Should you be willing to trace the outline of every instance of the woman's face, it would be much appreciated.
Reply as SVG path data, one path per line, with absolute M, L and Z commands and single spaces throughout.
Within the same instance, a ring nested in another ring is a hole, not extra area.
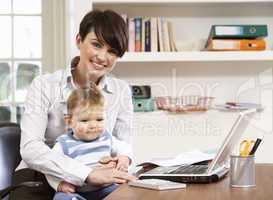
M 89 33 L 88 33 L 83 41 L 81 40 L 80 35 L 77 35 L 76 41 L 78 47 L 80 51 L 80 60 L 77 69 L 79 68 L 78 74 L 80 74 L 82 79 L 96 81 L 101 77 L 112 70 L 115 64 L 118 57 L 117 56 L 114 49 L 113 49 L 107 45 L 98 41 L 97 37 L 93 31 Z

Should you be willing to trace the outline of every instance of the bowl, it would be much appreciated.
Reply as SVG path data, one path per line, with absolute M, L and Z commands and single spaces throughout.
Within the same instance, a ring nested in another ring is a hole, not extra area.
M 214 97 L 201 96 L 195 95 L 186 95 L 188 96 L 173 97 L 169 96 L 165 96 L 157 97 L 155 98 L 157 109 L 162 110 L 166 110 L 170 112 L 203 112 L 208 110 L 211 106 L 214 99 Z

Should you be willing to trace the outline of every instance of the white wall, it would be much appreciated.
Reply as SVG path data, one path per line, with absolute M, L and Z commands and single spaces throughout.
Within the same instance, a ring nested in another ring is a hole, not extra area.
M 67 43 L 66 50 L 67 54 L 66 59 L 67 66 L 70 62 L 71 58 L 79 54 L 76 45 L 75 41 L 76 35 L 78 32 L 80 22 L 82 18 L 85 14 L 86 13 L 92 9 L 92 0 L 82 0 L 78 1 L 72 0 L 67 0 L 66 3 L 66 39 Z
M 152 90 L 153 96 L 162 96 L 188 94 L 193 94 L 206 95 L 215 97 L 215 103 L 223 103 L 227 101 L 232 101 L 260 103 L 266 107 L 262 114 L 257 115 L 243 135 L 247 138 L 253 138 L 264 135 L 264 141 L 257 153 L 256 162 L 273 162 L 273 157 L 269 156 L 272 149 L 271 141 L 273 141 L 272 126 L 273 122 L 272 107 L 272 70 L 271 63 L 266 62 L 262 62 L 259 66 L 252 63 L 227 63 L 219 65 L 214 63 L 149 63 L 145 65 L 139 64 L 119 63 L 114 70 L 114 75 L 118 77 L 126 80 L 131 84 L 148 84 L 152 86 Z M 184 151 L 194 148 L 209 149 L 218 147 L 224 138 L 232 124 L 232 119 L 228 116 L 236 113 L 217 112 L 196 114 L 171 114 L 160 112 L 136 114 L 134 126 L 134 148 L 136 152 L 136 160 L 139 161 L 145 158 L 155 155 L 167 155 Z M 187 129 L 181 132 L 186 123 L 192 123 L 198 127 L 195 134 L 188 133 Z M 220 133 L 214 134 L 215 129 L 219 130 Z M 177 124 L 177 120 L 181 122 Z

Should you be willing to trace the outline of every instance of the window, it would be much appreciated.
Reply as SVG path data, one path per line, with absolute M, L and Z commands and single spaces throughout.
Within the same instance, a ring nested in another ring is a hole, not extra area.
M 0 22 L 1 26 L 0 37 L 0 110 L 0 122 L 7 121 L 19 122 L 20 120 L 23 109 L 22 105 L 25 100 L 28 87 L 34 78 L 41 73 L 42 53 L 42 0 L 0 0 Z

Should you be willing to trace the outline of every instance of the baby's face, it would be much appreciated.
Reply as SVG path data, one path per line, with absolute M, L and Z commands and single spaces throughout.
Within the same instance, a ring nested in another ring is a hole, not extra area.
M 74 129 L 73 130 L 74 138 L 86 141 L 91 141 L 97 138 L 103 133 L 104 129 L 104 110 L 102 106 L 93 106 L 92 109 L 86 109 L 86 107 L 79 106 L 79 107 L 73 110 L 71 119 L 70 124 L 70 128 Z

